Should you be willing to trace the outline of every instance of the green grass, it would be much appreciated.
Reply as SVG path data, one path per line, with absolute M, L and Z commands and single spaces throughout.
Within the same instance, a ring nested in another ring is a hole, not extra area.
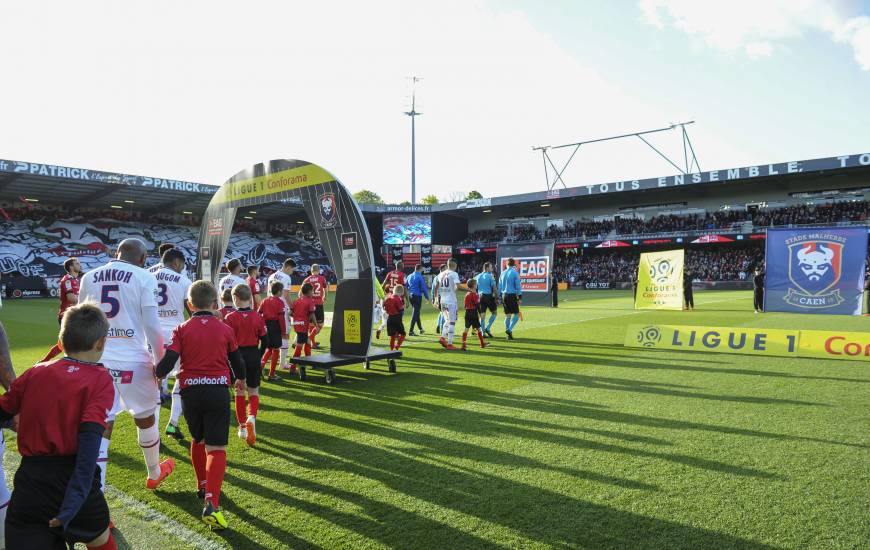
M 378 364 L 371 372 L 356 366 L 339 369 L 339 384 L 327 387 L 316 373 L 305 384 L 294 379 L 264 386 L 257 448 L 249 449 L 232 434 L 222 503 L 232 530 L 218 536 L 201 526 L 186 447 L 165 440 L 163 453 L 176 459 L 180 467 L 156 494 L 143 489 L 144 467 L 130 417 L 119 419 L 110 457 L 109 483 L 190 529 L 232 548 L 519 548 L 866 548 L 870 539 L 870 376 L 869 363 L 628 349 L 622 347 L 626 324 L 648 323 L 785 328 L 868 330 L 868 318 L 752 314 L 750 292 L 696 293 L 697 312 L 634 312 L 626 291 L 563 292 L 559 309 L 526 308 L 515 342 L 504 341 L 500 313 L 493 347 L 464 353 L 440 350 L 431 334 L 409 340 L 395 376 Z M 32 364 L 56 339 L 55 303 L 48 301 L 5 302 L 0 318 L 9 332 L 18 371 Z M 133 517 L 116 504 L 112 511 L 126 544 L 136 548 L 186 547 L 185 541 L 172 542 L 152 524 Z M 431 331 L 436 314 L 430 309 L 424 324 Z

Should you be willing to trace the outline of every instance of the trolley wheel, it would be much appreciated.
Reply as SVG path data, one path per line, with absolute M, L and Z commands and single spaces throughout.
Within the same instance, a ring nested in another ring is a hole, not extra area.
M 371 362 L 367 360 L 364 364 L 364 368 L 365 370 L 369 370 L 371 368 L 370 363 Z
M 298 373 L 300 381 L 306 381 L 307 379 L 306 367 L 302 366 L 298 366 Z
M 393 359 L 389 359 L 388 362 L 388 369 L 390 373 L 395 373 L 396 371 L 396 361 Z
M 334 385 L 336 381 L 336 377 L 335 373 L 333 369 L 327 369 L 325 375 L 325 380 L 326 384 L 333 385 Z

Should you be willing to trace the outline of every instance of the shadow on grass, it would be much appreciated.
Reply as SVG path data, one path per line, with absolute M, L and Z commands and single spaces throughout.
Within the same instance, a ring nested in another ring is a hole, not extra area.
M 424 548 L 467 548 L 490 547 L 497 543 L 517 547 L 531 542 L 559 547 L 565 546 L 659 548 L 688 547 L 724 547 L 767 548 L 762 545 L 727 535 L 647 517 L 592 503 L 529 483 L 488 474 L 486 465 L 497 451 L 456 441 L 355 422 L 353 427 L 372 434 L 395 439 L 395 446 L 372 445 L 281 425 L 270 426 L 264 430 L 277 431 L 275 440 L 264 441 L 256 450 L 307 469 L 349 474 L 354 480 L 369 480 L 399 496 L 387 496 L 410 506 L 410 510 L 363 496 L 353 491 L 311 481 L 310 477 L 330 478 L 303 474 L 294 476 L 277 469 L 265 471 L 242 464 L 238 468 L 303 491 L 346 502 L 354 508 L 360 508 L 367 517 L 337 511 L 335 506 L 324 506 L 311 497 L 302 500 L 234 476 L 228 479 L 279 503 L 286 503 L 388 546 Z M 502 526 L 511 534 L 512 540 L 492 540 L 475 534 L 491 529 L 490 524 Z M 644 490 L 633 488 L 630 481 L 610 478 L 608 482 L 621 486 L 625 490 Z M 445 522 L 444 516 L 452 516 L 451 522 L 464 521 L 471 528 L 458 529 Z M 532 468 L 519 457 L 514 457 L 518 474 Z M 585 472 L 575 471 L 577 480 L 599 482 L 601 476 L 584 477 Z M 443 510 L 440 521 L 426 516 L 433 510 Z M 317 446 L 295 445 L 299 441 L 319 439 Z M 482 465 L 478 470 L 464 467 L 459 463 Z M 324 420 L 348 422 L 336 415 Z

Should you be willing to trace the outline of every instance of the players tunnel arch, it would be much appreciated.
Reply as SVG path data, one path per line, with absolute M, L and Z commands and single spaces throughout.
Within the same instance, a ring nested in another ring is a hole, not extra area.
M 374 296 L 373 277 L 374 258 L 370 236 L 360 208 L 346 188 L 330 172 L 315 164 L 301 160 L 279 159 L 254 165 L 239 172 L 224 183 L 212 198 L 202 219 L 198 247 L 197 278 L 216 282 L 232 231 L 237 209 L 265 204 L 284 202 L 302 207 L 315 230 L 338 279 L 332 325 L 330 347 L 335 354 L 366 355 L 370 343 Z

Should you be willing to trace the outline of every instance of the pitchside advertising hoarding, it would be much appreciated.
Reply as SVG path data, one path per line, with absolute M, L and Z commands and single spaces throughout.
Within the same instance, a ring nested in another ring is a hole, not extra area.
M 815 358 L 860 361 L 870 361 L 870 332 L 827 331 L 695 326 L 673 325 L 628 325 L 624 343 L 625 347 L 713 353 L 727 353 L 769 356 Z
M 868 235 L 866 228 L 809 228 L 805 229 L 769 229 L 766 247 L 765 310 L 778 312 L 861 315 L 865 278 L 865 263 L 867 255 Z
M 551 289 L 551 278 L 555 245 L 554 241 L 516 244 L 499 244 L 497 251 L 497 265 L 500 274 L 507 270 L 507 260 L 513 258 L 516 262 L 516 268 L 520 277 L 523 294 L 523 303 L 530 305 L 551 305 L 550 293 Z

